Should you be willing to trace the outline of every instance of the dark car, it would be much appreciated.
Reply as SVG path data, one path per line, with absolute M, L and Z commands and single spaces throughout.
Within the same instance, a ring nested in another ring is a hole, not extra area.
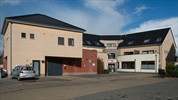
M 0 77 L 3 78 L 7 77 L 8 75 L 6 70 L 2 68 L 0 68 Z

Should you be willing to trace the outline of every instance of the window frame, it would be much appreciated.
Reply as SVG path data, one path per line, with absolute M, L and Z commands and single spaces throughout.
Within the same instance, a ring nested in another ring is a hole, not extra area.
M 133 61 L 125 61 L 121 62 L 122 64 L 121 69 L 133 69 L 131 70 L 135 69 L 135 62 Z
M 30 34 L 30 39 L 35 39 L 35 34 L 31 33 Z M 32 36 L 34 37 L 31 37 Z
M 68 46 L 74 46 L 74 42 L 75 44 L 74 39 L 74 38 L 68 38 Z
M 114 53 L 108 53 L 108 59 L 116 59 L 116 54 Z
M 21 38 L 26 38 L 26 33 L 25 32 L 21 32 Z
M 155 66 L 155 61 L 141 61 L 141 69 L 146 70 L 154 70 L 156 65 Z M 151 69 L 150 67 L 151 65 Z M 143 67 L 144 66 L 146 67 Z
M 64 40 L 65 42 L 64 37 L 58 37 L 58 45 L 65 45 L 65 43 Z

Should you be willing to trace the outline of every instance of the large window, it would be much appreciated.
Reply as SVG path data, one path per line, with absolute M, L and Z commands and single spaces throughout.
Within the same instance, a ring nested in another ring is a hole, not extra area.
M 21 33 L 21 38 L 26 38 L 26 33 Z
M 115 53 L 109 53 L 108 55 L 108 59 L 115 59 Z
M 64 38 L 62 37 L 58 37 L 58 44 L 60 45 L 64 45 Z
M 106 46 L 109 47 L 116 47 L 116 43 L 107 43 Z
M 122 62 L 122 69 L 135 69 L 135 62 L 131 62 L 133 61 L 129 62 Z
M 74 39 L 73 38 L 69 38 L 68 41 L 68 45 L 70 46 L 74 46 Z
M 141 69 L 155 69 L 155 61 L 142 61 L 141 64 Z

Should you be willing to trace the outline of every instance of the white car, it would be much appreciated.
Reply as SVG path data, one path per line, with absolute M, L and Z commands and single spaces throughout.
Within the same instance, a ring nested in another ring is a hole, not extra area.
M 32 78 L 35 79 L 36 77 L 36 75 L 33 67 L 31 66 L 16 66 L 12 72 L 11 74 L 11 78 L 16 78 L 20 81 L 22 79 L 28 78 Z

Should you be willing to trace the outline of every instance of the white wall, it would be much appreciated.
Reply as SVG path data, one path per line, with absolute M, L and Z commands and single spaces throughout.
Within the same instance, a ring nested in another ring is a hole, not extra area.
M 159 64 L 159 59 L 158 61 L 159 57 L 159 54 L 141 54 L 139 55 L 128 55 L 118 56 L 117 59 L 119 63 L 119 67 L 118 71 L 122 71 L 135 72 L 149 72 L 156 73 L 158 72 Z M 156 66 L 154 70 L 146 69 L 142 70 L 144 69 L 141 69 L 141 61 L 155 61 L 155 64 Z M 123 62 L 126 61 L 134 61 L 135 63 L 135 69 L 122 69 L 122 62 Z

